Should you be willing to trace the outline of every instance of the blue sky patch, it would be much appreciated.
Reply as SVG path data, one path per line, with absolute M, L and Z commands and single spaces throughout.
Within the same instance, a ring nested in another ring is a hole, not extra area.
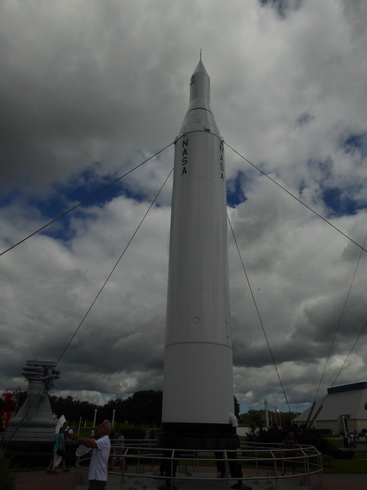
M 290 1 L 292 0 L 259 0 L 259 4 L 263 7 L 267 7 L 268 6 L 275 9 L 280 17 L 284 19 L 286 16 L 287 10 L 288 12 L 291 8 L 293 10 L 297 10 L 300 6 L 302 2 L 302 0 L 296 0 Z
M 45 217 L 45 224 L 47 223 L 47 219 L 51 221 L 82 202 L 84 203 L 61 218 L 55 223 L 51 225 L 42 232 L 48 235 L 64 241 L 70 239 L 72 235 L 69 227 L 71 218 L 77 214 L 80 219 L 84 217 L 83 209 L 95 206 L 103 206 L 117 197 L 123 195 L 130 199 L 140 202 L 144 200 L 144 196 L 141 193 L 135 192 L 132 186 L 122 179 L 115 182 L 119 178 L 112 174 L 101 176 L 96 173 L 96 168 L 99 164 L 94 165 L 75 175 L 69 180 L 68 184 L 54 184 L 55 192 L 51 198 L 44 200 L 36 199 L 32 198 L 28 200 L 29 205 L 39 210 L 40 214 Z
M 245 177 L 244 171 L 238 171 L 234 178 L 227 180 L 227 205 L 233 208 L 242 202 L 247 201 L 243 191 L 243 181 Z
M 356 201 L 347 196 L 343 195 L 346 190 L 335 187 L 331 187 L 323 189 L 323 199 L 325 203 L 332 212 L 333 216 L 351 215 L 355 214 L 358 210 L 358 206 Z
M 358 150 L 362 152 L 362 153 L 366 153 L 367 147 L 367 134 L 363 132 L 361 133 L 349 134 L 341 143 L 346 153 L 349 153 Z

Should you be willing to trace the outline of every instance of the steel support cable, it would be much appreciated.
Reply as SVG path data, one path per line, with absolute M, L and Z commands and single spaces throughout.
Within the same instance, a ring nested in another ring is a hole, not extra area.
M 254 168 L 266 177 L 280 188 L 290 196 L 297 201 L 314 214 L 347 239 L 362 250 L 367 253 L 367 249 L 362 246 L 355 241 L 350 237 L 313 209 L 305 203 L 271 177 L 265 172 L 258 167 L 236 150 L 224 141 L 224 144 L 240 157 L 247 162 Z
M 353 345 L 348 354 L 343 364 L 339 370 L 339 371 L 332 384 L 331 387 L 334 386 L 335 383 L 340 374 L 343 369 L 356 345 L 363 333 L 367 325 L 367 319 L 361 329 L 359 334 Z
M 56 368 L 59 363 L 75 337 L 85 321 L 88 315 L 92 309 L 112 275 L 130 245 L 156 201 L 172 173 L 174 168 L 172 168 L 161 186 L 135 230 L 121 254 L 96 295 L 87 311 L 84 315 L 78 326 L 66 345 L 55 364 L 54 368 Z M 9 439 L 5 441 L 7 445 L 9 444 L 19 428 L 20 428 L 22 424 L 32 407 L 32 404 L 26 412 L 17 426 Z M 43 390 L 42 386 L 39 393 Z
M 60 219 L 64 217 L 84 204 L 93 198 L 112 186 L 143 165 L 157 156 L 175 143 L 172 142 L 149 157 L 139 164 L 111 182 L 103 186 L 99 189 L 66 211 L 57 216 L 47 223 L 30 234 L 0 253 L 0 257 L 10 251 L 16 247 L 47 228 L 54 223 Z
M 335 344 L 337 335 L 339 331 L 340 327 L 346 308 L 351 292 L 359 265 L 361 258 L 363 250 L 361 248 L 352 278 L 349 288 L 342 310 L 336 330 L 334 336 L 329 352 L 320 380 L 315 396 L 314 401 L 315 402 L 323 380 L 326 370 L 328 364 Z M 364 248 L 367 238 L 367 234 L 366 233 L 363 243 Z M 340 370 L 335 379 L 333 383 L 334 384 L 341 371 Z M 347 360 L 351 352 L 347 355 Z M 341 369 L 344 367 L 345 361 Z M 362 330 L 363 332 L 364 326 Z
M 358 266 L 361 256 L 362 252 L 367 252 L 365 245 L 367 234 L 362 246 L 359 244 L 346 234 L 309 206 L 294 195 L 266 173 L 258 167 L 236 150 L 224 141 L 227 147 L 229 148 L 241 158 L 247 162 L 253 167 L 293 198 L 317 216 L 360 249 L 360 254 L 357 265 L 356 270 Z M 358 337 L 341 368 L 338 373 L 333 383 L 334 384 L 356 344 L 358 340 L 362 334 L 367 324 L 367 320 Z M 320 387 L 321 383 L 335 342 L 337 332 L 336 332 L 323 373 L 322 372 L 322 377 L 316 393 L 315 400 Z M 350 292 L 354 279 L 356 271 L 355 271 L 352 281 L 343 310 L 341 315 L 343 316 L 346 304 L 349 298 Z M 338 332 L 340 322 L 337 329 Z
M 248 285 L 255 308 L 267 345 L 278 379 L 288 408 L 288 411 L 291 412 L 290 407 L 280 375 L 273 353 L 269 342 L 259 309 L 253 291 L 246 269 L 237 241 L 231 222 L 227 214 L 227 218 L 231 231 L 232 235 L 242 266 Z
M 78 326 L 63 350 L 56 363 L 55 367 L 57 366 L 65 353 L 78 332 L 95 304 L 119 263 L 129 247 L 133 240 L 153 206 L 172 173 L 174 168 L 172 168 L 158 191 L 138 225 L 126 245 L 112 269 L 105 280 L 91 304 L 84 315 Z

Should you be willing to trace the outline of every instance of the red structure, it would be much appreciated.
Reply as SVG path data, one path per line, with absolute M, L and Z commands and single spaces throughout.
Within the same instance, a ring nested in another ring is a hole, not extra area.
M 2 395 L 0 405 L 0 418 L 2 422 L 3 428 L 7 429 L 10 419 L 15 416 L 19 409 L 18 404 L 18 397 L 19 393 L 18 390 L 11 390 L 7 389 Z

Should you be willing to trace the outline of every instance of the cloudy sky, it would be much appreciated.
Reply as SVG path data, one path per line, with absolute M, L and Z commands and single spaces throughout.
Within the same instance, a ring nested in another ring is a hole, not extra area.
M 303 410 L 332 385 L 366 380 L 366 285 L 367 255 L 361 248 L 367 232 L 367 57 L 367 4 L 361 0 L 229 0 L 86 0 L 42 1 L 2 0 L 0 7 L 0 128 L 0 245 L 3 252 L 100 188 L 121 176 L 175 140 L 188 106 L 189 82 L 202 50 L 204 63 L 211 79 L 211 106 L 224 141 L 278 183 L 279 187 L 227 146 L 228 213 L 252 290 L 250 290 L 233 238 L 229 233 L 229 248 L 235 393 L 243 410 L 262 408 L 265 397 L 272 408 Z M 0 256 L 0 388 L 28 387 L 20 372 L 27 359 L 58 360 L 61 373 L 54 393 L 100 403 L 112 397 L 126 397 L 139 390 L 162 388 L 162 382 L 171 189 L 170 178 L 128 247 L 129 242 L 174 164 L 172 146 L 61 220 Z M 125 253 L 73 340 L 72 337 L 125 248 Z M 287 190 L 330 223 L 321 219 L 280 187 Z

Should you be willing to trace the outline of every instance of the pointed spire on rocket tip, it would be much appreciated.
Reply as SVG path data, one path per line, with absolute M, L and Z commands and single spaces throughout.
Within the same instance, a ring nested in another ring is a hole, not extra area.
M 201 53 L 200 55 L 200 59 L 195 69 L 190 81 L 190 103 L 192 103 L 195 99 L 199 99 L 206 102 L 209 106 L 210 100 L 210 79 L 208 74 L 201 59 Z

